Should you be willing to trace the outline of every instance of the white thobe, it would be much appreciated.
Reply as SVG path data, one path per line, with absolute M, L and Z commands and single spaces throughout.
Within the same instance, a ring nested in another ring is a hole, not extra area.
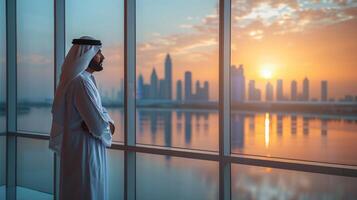
M 109 122 L 114 123 L 106 110 L 102 105 L 99 93 L 96 86 L 94 78 L 90 73 L 84 71 L 71 82 L 66 93 L 66 104 L 64 130 L 61 152 L 60 179 L 60 200 L 108 200 L 108 176 L 106 147 L 110 147 L 112 140 L 112 136 L 110 130 Z M 81 125 L 82 121 L 85 122 L 90 132 L 83 130 Z

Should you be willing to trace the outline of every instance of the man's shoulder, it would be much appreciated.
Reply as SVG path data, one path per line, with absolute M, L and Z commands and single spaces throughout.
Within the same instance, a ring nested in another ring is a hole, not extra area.
M 78 75 L 71 81 L 71 85 L 74 86 L 81 86 L 87 82 L 86 78 L 84 77 L 82 73 L 81 73 Z

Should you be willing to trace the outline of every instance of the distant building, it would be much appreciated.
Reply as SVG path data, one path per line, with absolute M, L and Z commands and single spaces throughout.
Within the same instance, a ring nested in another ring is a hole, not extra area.
M 306 76 L 303 81 L 303 85 L 302 100 L 305 101 L 309 101 L 309 81 Z
M 182 97 L 182 82 L 181 80 L 177 80 L 176 85 L 176 99 L 177 101 L 181 101 L 183 100 Z
M 209 99 L 209 83 L 210 82 L 206 81 L 205 80 L 203 88 L 204 96 L 203 94 L 204 100 L 208 101 Z
M 166 86 L 166 80 L 164 79 L 160 79 L 159 82 L 158 97 L 157 99 L 165 99 L 165 92 L 167 87 Z
M 291 83 L 291 101 L 295 101 L 299 100 L 297 98 L 297 81 L 293 80 Z
M 142 74 L 140 74 L 138 78 L 137 89 L 137 98 L 140 99 L 144 99 L 144 82 Z
M 245 81 L 243 65 L 240 65 L 238 69 L 234 64 L 231 68 L 231 93 L 232 97 L 231 98 L 233 102 L 241 102 L 245 101 Z
M 324 81 L 321 81 L 321 101 L 327 101 L 328 99 L 328 82 L 326 80 L 322 80 Z
M 159 97 L 159 93 L 158 91 L 159 89 L 158 76 L 157 76 L 155 68 L 154 67 L 151 75 L 150 90 L 150 97 L 148 98 L 153 99 L 158 99 Z
M 191 100 L 192 92 L 192 73 L 190 71 L 186 71 L 184 75 L 185 76 L 184 80 L 185 84 L 185 89 L 184 87 L 185 93 L 185 99 L 186 101 L 190 101 Z
M 261 92 L 261 90 L 259 89 L 255 89 L 254 94 L 255 92 L 254 99 L 256 101 L 261 101 L 261 95 L 262 97 Z
M 269 82 L 267 82 L 266 87 L 265 100 L 268 101 L 273 101 L 273 85 Z
M 248 84 L 248 100 L 250 101 L 254 101 L 255 99 L 255 89 L 256 91 L 255 86 L 255 80 L 250 80 Z
M 276 94 L 277 96 L 276 97 L 277 101 L 281 101 L 284 100 L 283 91 L 283 81 L 282 79 L 278 79 L 277 81 L 277 85 L 276 88 L 277 86 Z
M 165 87 L 163 94 L 164 92 L 164 94 L 163 98 L 171 100 L 172 98 L 172 61 L 170 55 L 171 54 L 167 54 L 165 60 L 165 75 L 164 79 L 166 83 L 164 89 Z

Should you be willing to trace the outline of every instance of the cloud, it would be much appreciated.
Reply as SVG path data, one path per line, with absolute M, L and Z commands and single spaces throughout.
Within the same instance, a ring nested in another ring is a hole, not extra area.
M 53 57 L 50 57 L 39 54 L 21 54 L 19 55 L 18 56 L 18 63 L 21 64 L 27 64 L 35 66 L 44 66 L 53 65 Z
M 357 15 L 357 3 L 350 1 L 291 1 L 262 1 L 258 2 L 238 1 L 233 1 L 233 8 L 232 12 L 234 17 L 232 18 L 233 22 L 233 31 L 236 30 L 243 31 L 247 28 L 250 32 L 253 26 L 255 28 L 266 29 L 265 33 L 280 34 L 284 34 L 294 32 L 300 32 L 324 26 L 329 26 L 349 20 L 355 19 Z M 255 27 L 252 25 L 257 25 L 258 23 L 260 26 Z

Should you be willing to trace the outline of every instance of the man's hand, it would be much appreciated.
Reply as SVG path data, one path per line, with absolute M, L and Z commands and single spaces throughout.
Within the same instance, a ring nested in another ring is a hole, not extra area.
M 110 128 L 112 136 L 113 135 L 115 131 L 115 127 L 113 123 L 109 122 L 110 124 Z

